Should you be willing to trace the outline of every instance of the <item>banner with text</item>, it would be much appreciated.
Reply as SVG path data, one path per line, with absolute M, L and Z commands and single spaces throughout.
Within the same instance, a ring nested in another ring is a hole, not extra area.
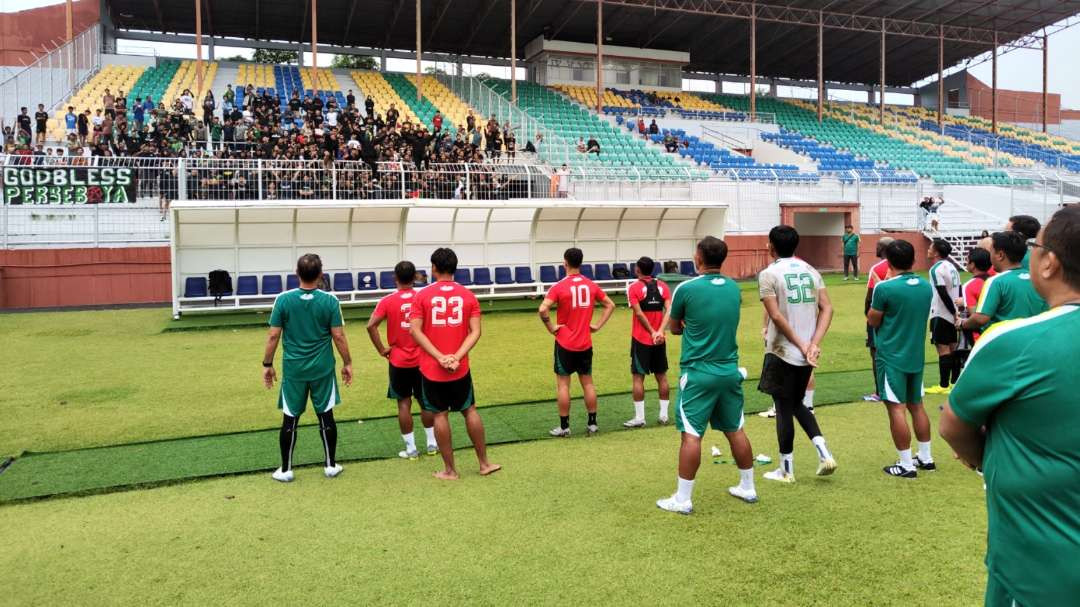
M 125 167 L 61 167 L 23 166 L 23 167 L 2 167 L 2 189 L 5 204 L 14 205 L 32 204 L 38 205 L 135 203 L 135 170 Z

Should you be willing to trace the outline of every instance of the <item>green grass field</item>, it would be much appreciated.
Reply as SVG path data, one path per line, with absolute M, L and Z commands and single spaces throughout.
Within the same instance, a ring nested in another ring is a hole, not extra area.
M 934 440 L 940 471 L 909 482 L 884 476 L 879 469 L 895 459 L 882 407 L 860 403 L 819 408 L 818 415 L 841 468 L 833 478 L 815 478 L 813 450 L 803 434 L 796 440 L 796 486 L 759 484 L 760 504 L 748 506 L 726 495 L 737 474 L 730 461 L 703 462 L 691 518 L 662 513 L 652 503 L 674 490 L 677 435 L 673 428 L 615 431 L 630 413 L 628 365 L 629 313 L 621 308 L 596 340 L 595 378 L 602 394 L 600 437 L 563 440 L 540 438 L 555 420 L 550 340 L 532 313 L 489 314 L 473 362 L 477 393 L 487 410 L 490 436 L 510 442 L 492 447 L 491 457 L 506 468 L 491 479 L 479 479 L 471 450 L 459 451 L 463 480 L 449 485 L 429 478 L 438 462 L 388 460 L 400 439 L 391 416 L 395 409 L 385 396 L 385 363 L 372 352 L 360 321 L 347 325 L 359 380 L 344 393 L 338 420 L 366 419 L 365 424 L 343 423 L 340 448 L 347 469 L 339 479 L 325 480 L 317 467 L 300 468 L 292 485 L 274 484 L 263 470 L 276 464 L 276 398 L 258 384 L 264 329 L 245 327 L 168 333 L 167 309 L 1 315 L 0 334 L 10 358 L 0 378 L 0 398 L 7 416 L 0 455 L 19 456 L 0 477 L 0 569 L 8 583 L 2 604 L 241 604 L 309 600 L 332 604 L 400 604 L 434 600 L 450 604 L 560 603 L 669 604 L 686 601 L 790 605 L 979 604 L 984 582 L 985 510 L 980 480 L 951 459 L 943 442 Z M 870 387 L 862 317 L 863 286 L 829 281 L 838 314 L 824 348 L 818 402 L 851 401 Z M 755 378 L 761 363 L 760 304 L 746 291 L 740 328 L 741 361 Z M 773 422 L 751 415 L 747 427 L 756 452 L 777 456 Z M 298 456 L 317 461 L 319 441 L 310 429 L 300 437 Z M 19 496 L 99 490 L 109 493 L 13 502 Z M 766 404 L 747 382 L 748 411 Z M 728 451 L 721 435 L 711 433 L 705 441 Z M 649 395 L 650 418 L 655 417 L 655 395 Z M 576 400 L 574 420 L 585 414 Z

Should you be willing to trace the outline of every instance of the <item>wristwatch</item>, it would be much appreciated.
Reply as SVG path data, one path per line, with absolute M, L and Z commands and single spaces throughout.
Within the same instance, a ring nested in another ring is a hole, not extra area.
M 273 367 L 273 363 L 272 361 L 270 362 L 263 362 L 262 365 L 265 368 L 271 368 Z

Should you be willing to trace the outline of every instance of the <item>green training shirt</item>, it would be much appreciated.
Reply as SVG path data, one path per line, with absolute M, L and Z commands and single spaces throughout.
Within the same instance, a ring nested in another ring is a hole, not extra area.
M 343 326 L 340 303 L 334 295 L 317 289 L 307 290 L 298 288 L 284 292 L 276 298 L 270 319 L 270 326 L 283 328 L 283 377 L 295 380 L 307 381 L 324 378 L 336 370 L 330 328 Z
M 1080 592 L 1080 441 L 1076 436 L 1080 423 L 1080 374 L 1075 363 L 1080 356 L 1080 305 L 1064 305 L 1034 317 L 1001 323 L 981 336 L 948 400 L 954 413 L 969 426 L 987 426 L 983 466 L 987 491 L 988 539 L 986 562 L 990 575 L 1001 583 L 1019 605 L 1075 605 Z
M 697 370 L 715 374 L 727 373 L 738 364 L 738 351 L 736 336 L 740 315 L 741 292 L 734 280 L 719 273 L 702 275 L 679 284 L 673 293 L 670 315 L 672 319 L 684 321 L 685 325 L 681 345 L 680 368 Z
M 908 272 L 876 284 L 874 288 L 871 308 L 885 313 L 881 326 L 875 329 L 876 357 L 879 364 L 883 363 L 900 372 L 909 373 L 922 372 L 925 362 L 925 341 L 933 291 L 929 283 L 914 273 Z
M 1000 273 L 987 279 L 982 290 L 975 312 L 989 316 L 988 326 L 998 322 L 1034 316 L 1046 311 L 1046 303 L 1038 294 L 1031 283 L 1029 272 L 1022 268 L 1014 268 Z
M 856 233 L 849 234 L 845 233 L 842 237 L 843 247 L 843 254 L 846 255 L 853 256 L 857 255 L 860 241 L 860 236 Z

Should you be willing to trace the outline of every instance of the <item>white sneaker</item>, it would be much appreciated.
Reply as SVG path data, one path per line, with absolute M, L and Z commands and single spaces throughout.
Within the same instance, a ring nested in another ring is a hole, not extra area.
M 426 450 L 427 456 L 435 456 L 440 455 L 440 451 L 438 445 L 428 445 Z
M 771 406 L 770 408 L 764 411 L 758 413 L 759 416 L 765 418 L 776 418 L 776 413 L 775 406 Z
M 747 503 L 755 503 L 759 500 L 755 490 L 745 490 L 737 485 L 728 488 L 729 494 Z
M 334 466 L 324 467 L 324 473 L 327 478 L 333 478 L 340 474 L 343 470 L 343 466 L 339 464 L 335 464 Z
M 692 501 L 678 502 L 674 493 L 671 497 L 661 499 L 656 502 L 657 507 L 663 510 L 684 515 L 688 515 L 693 512 Z
M 776 470 L 763 473 L 763 478 L 769 480 L 792 484 L 796 481 L 793 474 L 787 473 L 781 468 L 777 468 Z
M 831 457 L 821 460 L 820 461 L 816 474 L 819 476 L 827 476 L 833 474 L 837 468 L 837 462 Z
M 398 455 L 399 458 L 413 460 L 417 459 L 419 454 L 417 450 L 406 450 L 399 451 Z
M 597 424 L 592 424 L 587 426 L 587 434 L 588 436 L 592 436 L 598 433 L 599 428 Z
M 665 416 L 658 417 L 657 422 L 660 425 L 667 425 L 669 422 L 669 418 L 666 416 Z
M 634 418 L 623 423 L 623 426 L 627 428 L 640 428 L 645 426 L 646 424 L 645 420 L 643 419 Z
M 282 482 L 291 482 L 294 478 L 294 474 L 292 470 L 282 472 L 281 468 L 277 468 L 272 474 L 272 478 L 277 481 Z
M 554 437 L 568 437 L 572 434 L 570 428 L 565 428 L 557 427 L 550 430 L 549 434 Z

